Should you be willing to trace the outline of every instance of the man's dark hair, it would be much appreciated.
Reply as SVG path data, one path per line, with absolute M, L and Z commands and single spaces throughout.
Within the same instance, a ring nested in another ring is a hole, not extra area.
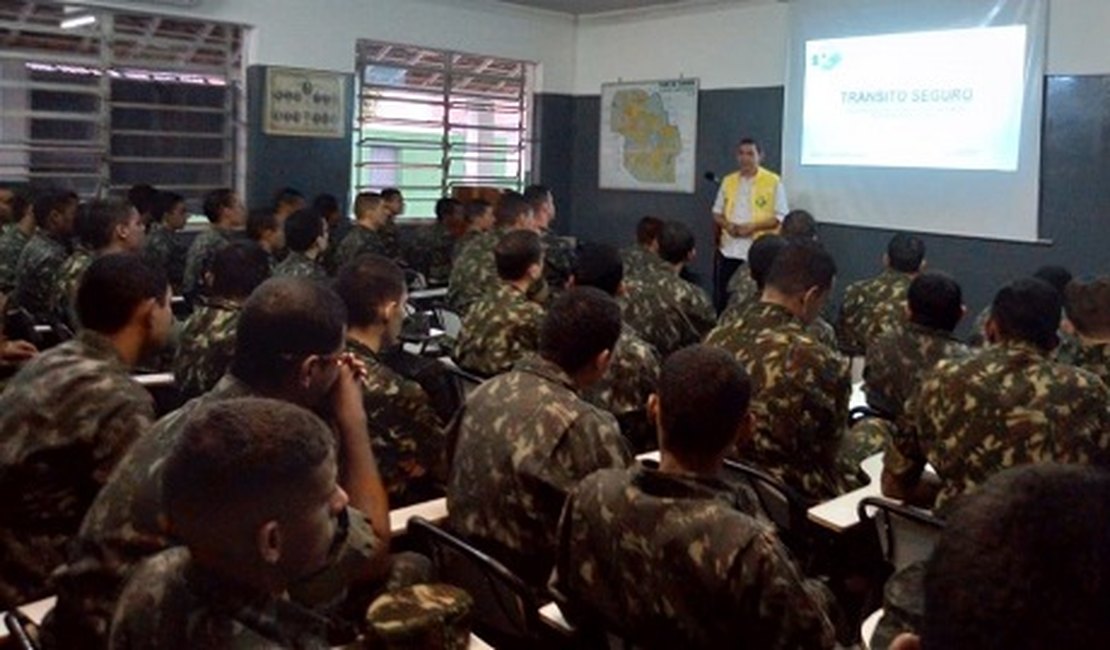
M 787 295 L 799 295 L 816 286 L 821 291 L 830 290 L 837 271 L 836 264 L 832 257 L 825 249 L 815 242 L 795 241 L 789 243 L 775 257 L 765 281 L 765 286 L 770 286 Z
M 71 191 L 49 190 L 37 195 L 34 204 L 34 215 L 37 226 L 45 230 L 49 229 L 49 218 L 51 214 L 63 212 L 71 204 L 80 202 L 77 194 Z
M 800 209 L 791 211 L 784 216 L 781 229 L 781 235 L 788 239 L 803 239 L 814 240 L 818 239 L 817 223 L 812 214 L 805 210 Z
M 497 272 L 500 279 L 508 281 L 516 281 L 524 277 L 531 266 L 541 262 L 543 254 L 543 249 L 541 241 L 537 233 L 529 230 L 514 230 L 503 235 L 495 246 L 494 253 Z
M 775 235 L 767 235 L 757 239 L 753 242 L 748 254 L 748 271 L 761 292 L 765 285 L 768 274 L 778 254 L 787 247 L 788 242 L 785 238 Z M 743 268 L 736 272 L 746 272 Z
M 548 199 L 553 197 L 551 190 L 547 186 L 535 184 L 527 187 L 523 194 L 524 198 L 534 210 L 538 209 L 544 205 Z
M 289 187 L 283 187 L 275 192 L 273 198 L 273 207 L 275 209 L 281 205 L 295 203 L 300 201 L 304 201 L 304 194 L 295 188 Z
M 924 242 L 920 238 L 904 233 L 898 233 L 888 242 L 887 255 L 890 266 L 893 270 L 904 273 L 914 273 L 918 272 L 924 259 L 926 250 Z
M 158 190 L 150 184 L 136 184 L 129 189 L 127 195 L 127 202 L 134 206 L 141 215 L 148 214 L 152 211 L 154 197 L 158 194 Z
M 756 149 L 757 153 L 762 154 L 762 147 L 758 141 L 753 138 L 749 137 L 745 137 L 740 140 L 737 145 L 737 150 L 743 146 L 752 146 Z
M 207 219 L 212 223 L 218 223 L 221 211 L 232 206 L 235 194 L 234 190 L 227 188 L 213 190 L 204 196 L 203 211 Z
M 88 203 L 75 224 L 75 232 L 83 244 L 92 251 L 98 251 L 107 247 L 112 241 L 113 233 L 116 227 L 126 224 L 131 215 L 132 205 L 120 199 L 97 199 Z
M 939 272 L 926 272 L 915 277 L 908 288 L 908 302 L 911 322 L 930 328 L 947 332 L 953 332 L 963 315 L 963 302 L 961 286 L 950 276 Z
M 513 191 L 505 191 L 500 196 L 495 212 L 495 223 L 497 227 L 502 228 L 510 227 L 516 224 L 519 219 L 531 210 L 531 206 L 520 193 Z
M 151 222 L 162 223 L 166 215 L 173 211 L 176 205 L 185 201 L 183 196 L 174 192 L 160 191 L 155 194 L 151 201 L 151 206 L 150 210 Z
M 277 219 L 272 210 L 266 209 L 253 209 L 248 215 L 246 226 L 246 233 L 249 239 L 259 242 L 266 232 L 278 230 Z
M 1047 648 L 1110 648 L 1110 529 L 1110 473 L 1089 466 L 1034 464 L 1003 471 L 966 496 L 957 505 L 927 565 L 924 583 L 925 614 L 921 646 L 928 650 L 1029 650 Z
M 490 202 L 483 199 L 475 199 L 466 203 L 465 210 L 465 217 L 467 224 L 471 223 L 483 215 L 492 205 Z
M 320 283 L 304 278 L 281 277 L 269 279 L 257 288 L 245 302 L 236 330 L 236 350 L 230 372 L 253 388 L 281 386 L 296 372 L 301 362 L 308 356 L 333 354 L 342 344 L 347 317 L 345 306 L 334 292 Z
M 579 250 L 574 263 L 573 272 L 575 286 L 592 287 L 598 288 L 611 296 L 616 296 L 622 282 L 624 273 L 623 261 L 618 250 L 613 245 L 598 243 L 589 243 L 582 246 Z
M 683 223 L 676 221 L 667 221 L 659 234 L 659 256 L 665 261 L 672 264 L 684 263 L 688 260 L 690 253 L 694 251 L 696 245 L 695 238 L 691 230 Z
M 584 368 L 599 354 L 614 347 L 621 331 L 621 310 L 614 299 L 600 290 L 592 287 L 574 287 L 563 292 L 551 305 L 547 312 L 541 329 L 540 353 L 543 358 L 553 362 L 568 373 L 572 374 Z
M 323 193 L 316 196 L 312 203 L 312 208 L 322 215 L 326 218 L 339 212 L 340 206 L 337 197 L 331 194 Z
M 385 188 L 379 193 L 383 200 L 388 201 L 392 200 L 393 198 L 402 197 L 402 192 L 396 188 L 391 187 L 389 188 Z
M 657 242 L 664 226 L 664 220 L 651 216 L 645 216 L 638 221 L 636 232 L 637 242 L 642 246 L 647 246 L 654 242 Z
M 168 279 L 163 271 L 147 263 L 141 255 L 133 253 L 120 253 L 100 256 L 93 261 L 83 275 L 79 284 L 74 303 L 77 316 L 82 327 L 106 335 L 116 334 L 127 325 L 136 309 L 145 301 L 152 299 L 163 305 L 167 299 Z
M 304 506 L 317 469 L 335 454 L 334 437 L 329 428 L 312 412 L 285 401 L 249 397 L 215 401 L 199 406 L 187 416 L 184 429 L 165 462 L 162 478 L 163 493 L 173 531 L 188 545 L 202 540 L 210 544 L 226 531 L 226 525 L 254 527 Z
M 356 217 L 365 211 L 377 208 L 384 200 L 381 194 L 370 192 L 359 192 L 356 197 L 353 208 Z
M 434 210 L 437 222 L 443 222 L 449 217 L 462 207 L 462 203 L 455 198 L 445 197 L 437 200 Z
M 1003 339 L 1030 343 L 1045 351 L 1053 350 L 1058 343 L 1058 331 L 1062 309 L 1062 297 L 1058 291 L 1049 284 L 1037 278 L 1028 278 L 1015 281 L 1000 290 L 995 296 L 991 309 L 991 315 Z
M 404 273 L 396 263 L 382 255 L 364 254 L 340 269 L 336 282 L 335 290 L 347 307 L 348 322 L 351 326 L 362 327 L 378 324 L 380 320 L 379 312 L 380 308 L 390 302 L 400 300 L 407 286 Z
M 732 355 L 719 348 L 695 344 L 672 354 L 663 365 L 658 384 L 658 391 L 663 448 L 681 460 L 710 461 L 735 442 L 738 429 L 748 411 L 751 394 L 751 382 L 745 370 Z
M 1052 286 L 1063 295 L 1068 284 L 1073 278 L 1071 272 L 1062 266 L 1048 265 L 1039 268 L 1033 275 L 1033 277 L 1040 279 Z
M 213 296 L 234 299 L 245 299 L 263 282 L 270 277 L 269 256 L 256 242 L 246 241 L 236 241 L 214 252 L 211 263 L 212 283 L 211 292 Z
M 24 216 L 28 209 L 30 208 L 32 212 L 32 218 L 34 218 L 34 197 L 27 188 L 21 188 L 13 191 L 13 195 L 10 202 L 11 218 L 14 223 L 20 221 Z
M 1068 318 L 1080 334 L 1092 337 L 1103 338 L 1110 335 L 1110 275 L 1096 278 L 1072 280 L 1065 289 L 1065 309 Z
M 323 235 L 326 229 L 324 217 L 314 209 L 306 208 L 291 214 L 286 220 L 284 226 L 285 244 L 293 252 L 305 253 Z

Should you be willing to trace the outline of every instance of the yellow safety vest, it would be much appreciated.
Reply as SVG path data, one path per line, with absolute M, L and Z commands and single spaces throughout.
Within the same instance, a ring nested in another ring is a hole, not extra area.
M 776 210 L 776 193 L 781 178 L 772 172 L 760 167 L 755 177 L 751 194 L 751 214 L 753 223 L 777 219 Z M 727 220 L 732 211 L 739 190 L 741 179 L 740 171 L 737 171 L 726 176 L 722 181 L 722 189 L 724 193 L 724 215 Z M 757 234 L 757 238 L 764 235 L 777 233 L 778 229 L 762 231 Z

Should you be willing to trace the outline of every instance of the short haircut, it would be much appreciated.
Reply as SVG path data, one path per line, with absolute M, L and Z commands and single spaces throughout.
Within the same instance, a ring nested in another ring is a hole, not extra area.
M 637 242 L 643 246 L 647 246 L 654 242 L 657 242 L 664 225 L 664 220 L 651 216 L 645 216 L 638 221 L 636 232 Z
M 696 245 L 695 238 L 691 230 L 683 223 L 676 221 L 667 221 L 661 231 L 658 239 L 659 249 L 659 256 L 665 261 L 672 264 L 684 263 L 688 260 L 690 253 L 694 251 Z
M 584 368 L 603 351 L 612 350 L 621 332 L 621 310 L 614 299 L 599 289 L 591 287 L 573 287 L 560 294 L 549 307 L 541 328 L 540 352 L 542 357 L 553 362 L 565 371 L 572 374 Z
M 782 222 L 781 233 L 783 237 L 790 239 L 817 239 L 818 235 L 816 219 L 808 211 L 799 209 L 791 211 L 785 215 Z
M 745 370 L 732 355 L 719 348 L 702 345 L 694 345 L 675 352 L 664 362 L 658 383 L 658 395 L 660 408 L 661 444 L 665 450 L 676 455 L 681 460 L 707 461 L 716 457 L 735 442 L 738 429 L 748 412 L 751 395 L 751 381 Z
M 32 218 L 34 218 L 34 198 L 28 190 L 22 188 L 14 191 L 13 196 L 10 202 L 11 217 L 13 222 L 18 222 L 23 218 L 29 208 L 32 210 Z
M 553 194 L 549 188 L 543 185 L 534 184 L 527 187 L 523 194 L 524 198 L 534 210 L 543 206 L 549 198 L 553 198 Z
M 236 350 L 231 370 L 234 375 L 252 387 L 280 386 L 297 371 L 301 362 L 308 356 L 333 354 L 343 342 L 347 316 L 345 305 L 334 292 L 322 284 L 305 278 L 280 277 L 269 279 L 257 288 L 245 302 L 236 330 Z
M 152 222 L 163 222 L 164 218 L 180 203 L 184 203 L 185 199 L 182 195 L 171 192 L 162 191 L 155 194 L 152 200 L 150 213 Z
M 465 218 L 467 223 L 471 223 L 482 216 L 492 207 L 491 203 L 483 199 L 476 199 L 468 202 L 465 207 Z
M 513 191 L 505 191 L 500 196 L 495 212 L 495 222 L 497 227 L 502 228 L 510 227 L 516 224 L 518 220 L 531 211 L 531 206 L 520 193 Z
M 233 190 L 229 188 L 223 188 L 214 190 L 205 195 L 203 206 L 203 211 L 208 220 L 212 223 L 218 223 L 221 211 L 232 206 L 235 194 Z
M 1110 335 L 1110 276 L 1102 276 L 1097 278 L 1072 280 L 1064 290 L 1066 315 L 1079 333 L 1086 336 L 1102 338 Z
M 440 198 L 436 203 L 434 210 L 437 221 L 442 222 L 453 214 L 462 207 L 462 203 L 456 199 L 448 197 Z
M 529 230 L 513 230 L 502 236 L 496 245 L 494 251 L 495 262 L 498 276 L 501 280 L 512 281 L 519 280 L 524 277 L 531 266 L 541 262 L 543 254 L 543 247 L 538 234 Z
M 924 259 L 926 250 L 924 242 L 920 238 L 904 233 L 898 233 L 892 237 L 887 246 L 887 255 L 890 267 L 896 271 L 904 273 L 917 273 Z
M 340 208 L 337 197 L 331 194 L 323 193 L 316 196 L 312 203 L 312 208 L 326 217 L 339 212 Z
M 127 201 L 136 208 L 140 214 L 149 214 L 153 208 L 153 201 L 158 192 L 152 185 L 146 184 L 136 184 L 129 189 L 127 195 Z
M 1090 466 L 1036 464 L 1007 470 L 995 475 L 957 504 L 926 567 L 924 586 L 925 612 L 921 646 L 929 650 L 1026 650 L 1046 648 L 1110 648 L 1110 618 L 1107 614 L 1110 590 L 1110 473 Z
M 908 302 L 911 322 L 930 328 L 950 332 L 955 329 L 963 315 L 963 300 L 961 287 L 952 276 L 938 272 L 926 272 L 915 277 L 908 288 Z
M 304 194 L 297 189 L 290 187 L 284 187 L 274 192 L 273 205 L 275 208 L 284 204 L 296 203 L 304 200 Z
M 310 249 L 313 244 L 323 235 L 326 229 L 325 219 L 322 214 L 311 208 L 307 208 L 296 211 L 287 218 L 284 224 L 285 245 L 292 251 L 302 253 Z
M 762 147 L 759 142 L 755 139 L 750 137 L 745 137 L 740 140 L 737 145 L 736 149 L 738 150 L 744 146 L 752 146 L 756 149 L 757 153 L 762 153 Z
M 133 253 L 119 253 L 97 257 L 83 274 L 78 287 L 74 304 L 78 320 L 83 328 L 107 335 L 116 334 L 128 325 L 136 309 L 145 301 L 153 299 L 161 305 L 167 300 L 168 281 L 165 272 L 146 262 L 141 255 Z
M 768 274 L 778 254 L 787 247 L 788 242 L 785 238 L 775 235 L 767 235 L 757 239 L 753 242 L 748 254 L 748 271 L 760 290 L 764 288 Z M 746 272 L 742 266 L 737 272 Z
M 1068 284 L 1073 278 L 1071 272 L 1062 266 L 1048 265 L 1039 268 L 1033 275 L 1033 277 L 1040 279 L 1049 284 L 1059 292 L 1063 294 Z
M 766 277 L 765 286 L 770 286 L 787 295 L 798 295 L 804 293 L 814 286 L 821 291 L 830 290 L 837 271 L 836 264 L 832 257 L 825 249 L 815 242 L 795 241 L 789 243 L 775 258 Z
M 278 226 L 277 219 L 272 210 L 266 209 L 253 209 L 248 215 L 246 226 L 246 234 L 251 240 L 260 241 L 265 233 L 278 230 Z
M 270 276 L 269 255 L 254 241 L 236 241 L 214 252 L 211 263 L 212 283 L 211 291 L 213 296 L 226 298 L 245 299 L 263 282 Z
M 132 214 L 133 206 L 129 203 L 120 199 L 98 199 L 92 201 L 86 206 L 76 224 L 76 232 L 83 244 L 93 251 L 98 251 L 107 247 L 112 241 L 114 231 L 118 226 L 125 225 Z
M 403 197 L 402 192 L 396 188 L 390 187 L 388 188 L 384 188 L 380 193 L 381 198 L 385 201 L 389 201 L 395 198 Z
M 332 431 L 312 412 L 285 401 L 248 397 L 213 401 L 199 406 L 187 415 L 183 432 L 166 459 L 162 477 L 163 494 L 174 534 L 182 537 L 186 545 L 215 543 L 226 535 L 228 525 L 250 529 L 306 506 L 315 472 L 325 462 L 336 455 Z M 255 541 L 247 538 L 226 540 L 234 546 Z
M 37 226 L 44 229 L 48 227 L 50 215 L 57 212 L 63 212 L 70 204 L 79 203 L 79 196 L 71 191 L 49 190 L 38 195 L 34 203 L 34 215 Z
M 372 192 L 359 192 L 356 197 L 353 210 L 356 216 L 360 215 L 365 212 L 375 209 L 383 203 L 383 198 L 380 194 Z
M 611 296 L 615 296 L 619 290 L 624 274 L 623 262 L 618 250 L 612 245 L 600 243 L 587 243 L 578 252 L 574 263 L 573 274 L 575 281 L 575 286 L 585 286 L 598 288 Z
M 396 263 L 382 255 L 364 254 L 341 268 L 336 279 L 335 290 L 346 306 L 348 317 L 348 323 L 352 326 L 363 327 L 380 323 L 379 309 L 391 301 L 399 301 L 407 287 L 404 273 Z
M 1062 296 L 1049 284 L 1037 278 L 1018 279 L 1000 290 L 992 302 L 991 315 L 1003 339 L 1023 341 L 1034 345 L 1045 351 L 1055 348 L 1058 342 L 1057 333 L 1061 317 L 1062 305 Z

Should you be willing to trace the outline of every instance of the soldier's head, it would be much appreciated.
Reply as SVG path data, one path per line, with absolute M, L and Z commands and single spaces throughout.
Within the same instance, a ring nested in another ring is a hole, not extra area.
M 158 194 L 158 190 L 151 185 L 147 184 L 136 184 L 129 189 L 127 195 L 127 202 L 134 206 L 143 220 L 144 224 L 150 221 L 153 208 L 154 197 Z
M 735 149 L 736 158 L 741 172 L 746 176 L 750 176 L 756 172 L 762 161 L 762 149 L 758 142 L 752 138 L 745 138 L 740 140 Z
M 1015 281 L 1000 290 L 996 295 L 992 304 L 990 317 L 985 328 L 987 339 L 991 342 L 1022 342 L 1031 344 L 1046 352 L 1054 349 L 1058 343 L 1058 332 L 1062 311 L 1062 295 L 1046 282 L 1035 278 L 1027 278 Z
M 897 272 L 914 274 L 923 269 L 926 251 L 924 242 L 920 238 L 904 233 L 898 233 L 892 237 L 888 244 L 887 251 L 884 257 L 884 265 Z
M 1067 318 L 1071 328 L 1084 339 L 1094 341 L 1103 341 L 1110 340 L 1110 276 L 1102 276 L 1097 278 L 1077 279 L 1070 282 L 1065 289 L 1065 309 Z
M 548 230 L 555 219 L 556 211 L 552 192 L 548 187 L 541 185 L 531 185 L 525 189 L 523 196 L 532 209 L 536 227 L 542 230 Z
M 463 203 L 458 200 L 447 196 L 436 201 L 434 210 L 437 222 L 452 230 L 460 227 L 465 220 Z
M 339 366 L 342 356 L 347 316 L 345 305 L 334 292 L 320 283 L 304 278 L 282 277 L 268 279 L 254 291 L 245 303 L 236 330 L 236 349 L 230 372 L 257 392 L 289 401 L 311 408 L 318 406 L 339 377 Z
M 393 220 L 395 217 L 403 214 L 405 209 L 405 202 L 402 192 L 396 188 L 386 188 L 381 191 L 381 195 L 386 209 L 389 220 Z
M 543 274 L 543 248 L 538 234 L 530 230 L 514 230 L 504 234 L 495 246 L 494 255 L 498 276 L 502 281 L 516 284 L 521 283 L 529 285 L 539 280 Z
M 152 198 L 151 217 L 152 222 L 164 224 L 170 230 L 179 230 L 184 227 L 188 218 L 185 199 L 179 194 L 171 192 L 159 192 Z
M 533 213 L 531 206 L 520 193 L 512 191 L 505 191 L 500 196 L 495 211 L 495 224 L 498 229 L 513 229 L 536 230 Z
M 671 220 L 665 223 L 659 235 L 658 241 L 659 247 L 658 254 L 667 263 L 680 268 L 694 259 L 696 247 L 695 237 L 689 228 L 683 223 Z
M 818 240 L 817 222 L 812 214 L 805 210 L 800 209 L 791 211 L 785 215 L 782 222 L 781 233 L 783 237 L 789 239 Z
M 489 230 L 493 227 L 495 220 L 493 206 L 488 201 L 481 199 L 476 199 L 466 203 L 465 213 L 465 217 L 469 231 L 470 230 L 482 232 Z
M 34 199 L 29 190 L 16 190 L 8 203 L 8 209 L 10 212 L 10 217 L 13 223 L 21 224 L 30 228 L 35 222 Z
M 736 442 L 744 443 L 751 434 L 751 418 L 749 413 L 751 382 L 744 368 L 728 353 L 718 348 L 702 345 L 696 345 L 679 350 L 668 357 L 662 368 L 656 391 L 648 400 L 648 415 L 655 421 L 660 448 L 663 454 L 664 466 L 676 462 L 683 469 L 700 473 L 711 473 L 720 468 L 721 462 Z
M 777 255 L 789 244 L 786 239 L 777 235 L 767 235 L 757 239 L 753 242 L 748 255 L 748 271 L 761 292 L 765 286 L 767 277 Z
M 323 193 L 318 195 L 313 199 L 312 208 L 324 218 L 329 227 L 333 227 L 342 218 L 338 199 L 332 194 Z
M 111 338 L 127 363 L 134 364 L 146 353 L 162 348 L 169 341 L 173 320 L 170 304 L 170 288 L 164 272 L 147 263 L 138 253 L 115 253 L 100 256 L 92 262 L 81 278 L 74 302 L 76 314 L 81 327 Z
M 1072 273 L 1062 266 L 1050 265 L 1039 267 L 1033 276 L 1047 283 L 1063 295 L 1068 284 L 1073 278 Z
M 385 224 L 388 216 L 388 210 L 380 194 L 372 192 L 360 192 L 356 197 L 354 205 L 355 220 L 374 231 Z
M 379 255 L 365 254 L 340 269 L 335 286 L 336 291 L 346 305 L 350 330 L 364 332 L 373 337 L 380 337 L 382 347 L 396 343 L 399 339 L 404 318 L 407 299 L 407 287 L 404 273 L 394 261 Z
M 211 223 L 223 228 L 241 228 L 245 223 L 245 209 L 242 202 L 236 193 L 228 187 L 211 191 L 205 196 L 203 204 L 203 211 L 206 217 Z
M 255 209 L 250 212 L 246 224 L 246 232 L 248 237 L 271 254 L 285 246 L 285 240 L 284 229 L 273 212 L 267 209 Z
M 922 326 L 952 333 L 966 312 L 963 302 L 961 286 L 950 276 L 939 272 L 926 272 L 915 277 L 908 290 L 907 311 L 908 320 Z
M 612 350 L 621 332 L 621 315 L 620 308 L 614 299 L 600 290 L 592 287 L 573 287 L 559 295 L 547 311 L 541 328 L 540 347 L 541 356 L 562 368 L 580 388 L 590 386 L 603 376 L 609 365 Z
M 126 252 L 140 250 L 145 238 L 145 232 L 142 219 L 137 209 L 127 202 L 118 199 L 92 200 L 86 207 L 83 214 L 77 219 L 76 228 L 78 237 L 89 250 L 94 251 Z
M 75 219 L 79 203 L 79 199 L 76 193 L 69 191 L 50 190 L 38 195 L 34 204 L 34 210 L 35 220 L 38 228 L 56 238 L 69 238 L 73 233 Z
M 290 215 L 297 211 L 305 208 L 306 202 L 304 195 L 297 189 L 290 187 L 284 187 L 275 192 L 271 208 L 280 222 Z
M 619 251 L 613 245 L 598 243 L 590 243 L 582 246 L 577 254 L 573 269 L 573 286 L 588 287 L 595 287 L 614 297 L 623 293 L 623 283 L 624 267 Z
M 642 247 L 656 253 L 659 251 L 659 238 L 664 226 L 664 220 L 651 216 L 645 216 L 639 220 L 636 230 L 637 243 Z
M 920 640 L 904 634 L 890 647 L 894 650 L 1018 650 L 1046 648 L 1110 648 L 1110 617 L 1106 616 L 1110 593 L 1110 474 L 1092 467 L 1040 464 L 1011 469 L 998 474 L 962 499 L 948 519 L 946 527 L 926 567 L 924 584 L 925 616 Z
M 211 571 L 261 591 L 279 594 L 294 582 L 317 573 L 328 565 L 345 536 L 344 512 L 349 499 L 337 482 L 336 450 L 333 433 L 316 415 L 290 403 L 269 399 L 245 398 L 219 401 L 199 407 L 189 415 L 183 433 L 166 460 L 162 483 L 171 531 L 188 547 L 195 562 Z
M 816 242 L 795 241 L 790 243 L 776 255 L 766 278 L 762 301 L 782 305 L 807 323 L 812 323 L 818 316 L 832 288 L 837 270 L 835 262 L 829 253 Z
M 313 253 L 318 254 L 324 252 L 328 245 L 328 232 L 325 218 L 313 209 L 304 209 L 296 211 L 286 219 L 284 225 L 284 241 L 289 250 L 295 252 L 309 254 Z
M 265 251 L 254 242 L 244 241 L 237 241 L 220 249 L 213 255 L 207 281 L 212 296 L 235 300 L 244 300 L 263 282 L 270 276 L 269 260 Z

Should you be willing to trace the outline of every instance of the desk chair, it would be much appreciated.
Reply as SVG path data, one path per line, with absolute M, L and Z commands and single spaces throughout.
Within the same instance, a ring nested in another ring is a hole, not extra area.
M 928 511 L 905 505 L 879 497 L 866 497 L 858 504 L 860 521 L 872 521 L 885 559 L 896 571 L 910 564 L 927 559 L 930 555 L 944 529 L 945 523 Z
M 754 492 L 766 517 L 775 524 L 781 539 L 795 555 L 804 570 L 811 566 L 815 558 L 815 552 L 813 530 L 808 518 L 806 501 L 793 489 L 769 474 L 757 468 L 734 460 L 726 459 L 724 469 L 730 480 L 746 485 Z
M 16 610 L 5 612 L 3 621 L 14 643 L 14 647 L 20 650 L 41 650 L 36 638 L 36 625 L 25 616 Z

